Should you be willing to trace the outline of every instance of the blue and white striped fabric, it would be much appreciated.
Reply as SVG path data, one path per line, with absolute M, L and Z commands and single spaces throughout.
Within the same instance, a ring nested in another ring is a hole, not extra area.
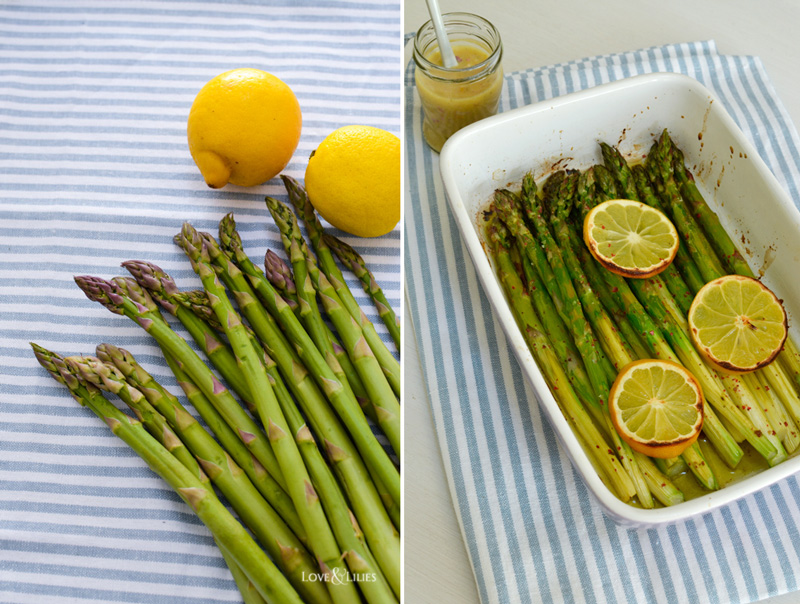
M 9 603 L 154 602 L 169 604 L 242 601 L 209 535 L 183 502 L 88 410 L 82 408 L 34 361 L 29 340 L 66 354 L 92 354 L 97 343 L 108 341 L 127 348 L 172 391 L 180 392 L 151 339 L 140 327 L 86 299 L 71 278 L 78 273 L 110 277 L 123 273 L 119 262 L 134 258 L 152 260 L 172 274 L 183 288 L 201 285 L 172 239 L 184 220 L 213 233 L 225 212 L 234 211 L 246 248 L 258 264 L 268 246 L 282 254 L 282 245 L 262 199 L 266 194 L 287 200 L 279 179 L 249 190 L 231 186 L 215 192 L 206 187 L 191 159 L 186 142 L 186 118 L 195 94 L 210 77 L 237 67 L 256 67 L 277 75 L 295 90 L 303 111 L 304 127 L 299 147 L 286 173 L 302 180 L 309 154 L 331 130 L 350 124 L 375 125 L 399 134 L 401 114 L 400 5 L 397 0 L 226 2 L 59 1 L 35 0 L 0 3 L 0 601 Z M 401 299 L 400 228 L 384 237 L 371 240 L 344 239 L 362 252 L 396 309 Z M 391 341 L 356 280 L 350 286 L 387 341 Z
M 406 75 L 406 166 L 408 175 L 405 238 L 406 278 L 409 303 L 448 479 L 483 603 L 743 603 L 798 589 L 800 576 L 800 487 L 794 477 L 729 506 L 686 523 L 657 529 L 628 530 L 606 518 L 561 450 L 549 425 L 543 421 L 531 389 L 526 385 L 482 290 L 447 206 L 438 169 L 438 156 L 424 144 L 421 132 L 422 115 L 410 65 Z M 718 55 L 712 41 L 655 48 L 583 60 L 506 75 L 502 111 L 618 79 L 656 71 L 679 72 L 690 75 L 714 91 L 758 148 L 760 154 L 800 206 L 800 140 L 757 58 Z

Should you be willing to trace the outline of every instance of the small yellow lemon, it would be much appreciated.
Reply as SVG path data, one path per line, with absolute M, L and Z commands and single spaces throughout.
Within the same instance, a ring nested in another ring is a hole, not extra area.
M 220 188 L 229 182 L 241 186 L 253 186 L 261 184 L 277 175 L 289 162 L 299 142 L 302 123 L 300 106 L 291 88 L 272 74 L 256 69 L 242 68 L 220 74 L 206 83 L 197 95 L 190 110 L 187 130 L 190 153 L 209 187 Z
M 326 137 L 310 158 L 305 175 L 305 182 L 310 202 L 320 214 L 335 227 L 348 233 L 363 237 L 378 237 L 391 231 L 400 220 L 400 141 L 398 137 L 384 130 L 369 126 L 351 125 L 338 129 Z

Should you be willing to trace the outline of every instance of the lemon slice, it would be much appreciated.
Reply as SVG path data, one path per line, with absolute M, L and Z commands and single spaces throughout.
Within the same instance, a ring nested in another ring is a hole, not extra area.
M 644 278 L 653 276 L 664 270 L 673 260 L 677 252 L 679 244 L 679 236 L 674 226 L 663 213 L 645 204 L 632 200 L 616 199 L 599 204 L 588 213 L 584 222 L 584 240 L 593 256 L 610 271 L 623 276 L 635 278 Z
M 623 440 L 634 450 L 650 457 L 669 458 L 679 455 L 698 438 L 704 418 L 704 400 L 701 388 L 693 375 L 682 366 L 670 361 L 658 360 L 640 360 L 627 365 L 618 375 L 610 391 L 609 408 L 613 424 Z
M 691 335 L 698 350 L 715 366 L 729 372 L 742 373 L 756 370 L 772 362 L 781 350 L 787 337 L 788 327 L 787 315 L 780 300 L 766 286 L 752 278 L 735 275 L 728 275 L 710 282 L 699 291 L 690 308 L 688 316 Z

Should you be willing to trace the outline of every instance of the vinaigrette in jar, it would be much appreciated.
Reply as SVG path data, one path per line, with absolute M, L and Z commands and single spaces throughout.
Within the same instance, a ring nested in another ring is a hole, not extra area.
M 501 65 L 502 47 L 499 35 L 492 24 L 480 17 L 466 13 L 448 13 L 443 16 L 449 39 L 458 62 L 457 67 L 444 68 L 435 33 L 430 21 L 421 27 L 415 39 L 414 57 L 416 64 L 415 78 L 424 113 L 423 134 L 428 145 L 438 152 L 450 136 L 463 127 L 497 112 L 503 83 L 503 74 Z

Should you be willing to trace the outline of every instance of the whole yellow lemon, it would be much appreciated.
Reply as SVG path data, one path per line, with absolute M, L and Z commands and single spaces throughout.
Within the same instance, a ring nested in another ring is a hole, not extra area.
M 261 184 L 277 175 L 289 162 L 299 142 L 302 124 L 301 108 L 291 88 L 272 74 L 256 69 L 240 68 L 220 74 L 206 83 L 197 95 L 190 110 L 187 130 L 190 153 L 209 187 L 220 188 L 229 182 L 241 186 L 253 186 Z
M 309 199 L 317 211 L 334 226 L 348 233 L 363 237 L 377 237 L 390 232 L 400 220 L 400 141 L 398 137 L 382 129 L 359 125 L 351 125 L 339 129 L 328 135 L 311 156 L 305 175 L 305 183 Z

